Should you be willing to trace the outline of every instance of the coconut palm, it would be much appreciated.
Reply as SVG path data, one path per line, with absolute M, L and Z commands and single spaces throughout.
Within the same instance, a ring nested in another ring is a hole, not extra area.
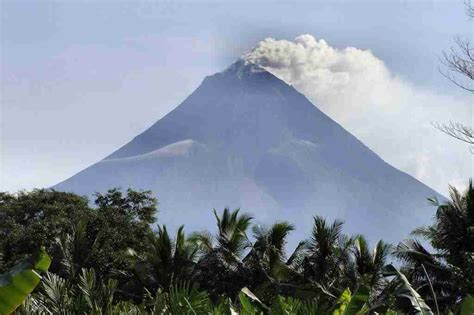
M 197 248 L 194 243 L 185 238 L 184 226 L 179 227 L 174 239 L 171 238 L 165 225 L 158 227 L 156 234 L 149 236 L 147 240 L 148 248 L 144 255 L 140 256 L 136 255 L 133 251 L 128 252 L 137 259 L 135 269 L 138 276 L 146 286 L 154 293 L 159 288 L 163 290 L 167 290 L 175 283 L 187 280 L 191 274 L 197 258 Z
M 194 278 L 204 288 L 210 293 L 211 297 L 216 298 L 223 293 L 233 298 L 245 284 L 251 273 L 250 269 L 245 266 L 241 258 L 244 250 L 250 246 L 247 232 L 253 218 L 246 214 L 241 214 L 239 209 L 232 211 L 226 208 L 220 217 L 214 209 L 218 232 L 214 237 L 209 232 L 199 233 L 194 233 L 190 238 L 199 248 L 201 257 L 195 269 Z
M 395 255 L 405 263 L 404 269 L 410 281 L 417 287 L 420 294 L 434 310 L 438 307 L 441 311 L 451 309 L 457 301 L 474 291 L 474 189 L 470 179 L 467 189 L 463 194 L 453 187 L 450 187 L 450 200 L 440 205 L 436 199 L 431 200 L 437 207 L 434 224 L 416 229 L 413 234 L 427 240 L 435 251 L 433 253 L 428 250 L 419 242 L 415 240 L 408 240 L 399 244 L 395 251 Z
M 394 251 L 395 256 L 404 262 L 402 270 L 412 284 L 427 303 L 434 309 L 446 309 L 455 303 L 451 299 L 458 295 L 458 288 L 454 287 L 452 282 L 453 276 L 453 271 L 444 261 L 441 256 L 430 252 L 419 242 L 415 240 L 405 240 L 398 245 Z
M 308 254 L 303 261 L 304 275 L 312 282 L 328 288 L 334 288 L 337 295 L 346 287 L 347 287 L 353 282 L 349 276 L 352 270 L 350 250 L 354 239 L 348 237 L 342 233 L 343 221 L 335 220 L 332 224 L 328 224 L 324 218 L 317 216 L 314 219 L 314 224 L 311 238 L 308 242 Z
M 244 249 L 249 246 L 248 238 L 246 233 L 251 223 L 252 217 L 246 214 L 239 215 L 240 209 L 237 209 L 231 212 L 226 208 L 223 212 L 222 217 L 218 217 L 216 210 L 213 211 L 217 221 L 218 230 L 217 239 L 218 248 L 234 256 L 240 257 Z
M 247 283 L 248 287 L 256 292 L 264 300 L 269 300 L 278 294 L 287 293 L 292 293 L 297 287 L 296 282 L 300 282 L 304 279 L 296 270 L 292 269 L 292 265 L 287 261 L 285 250 L 286 240 L 290 232 L 294 230 L 294 226 L 286 222 L 278 222 L 268 228 L 257 225 L 252 228 L 255 240 L 249 252 L 243 260 L 246 267 L 250 269 L 252 275 Z M 288 282 L 295 282 L 291 284 Z
M 353 248 L 353 252 L 355 263 L 355 269 L 358 283 L 376 291 L 380 289 L 384 282 L 383 272 L 383 268 L 386 264 L 387 257 L 390 253 L 390 246 L 382 241 L 377 242 L 377 244 L 371 252 L 368 243 L 365 237 L 359 234 L 354 240 Z
M 415 231 L 415 234 L 425 236 L 434 248 L 441 253 L 448 263 L 463 270 L 473 270 L 474 266 L 474 189 L 472 180 L 470 180 L 467 188 L 464 193 L 459 192 L 456 188 L 450 187 L 450 200 L 440 206 L 437 202 L 438 207 L 435 218 L 435 224 L 427 229 L 420 229 Z M 474 273 L 467 273 L 463 276 L 468 276 L 471 285 L 474 284 Z
M 254 226 L 252 230 L 255 240 L 251 250 L 245 258 L 244 262 L 250 265 L 254 264 L 269 276 L 282 281 L 286 274 L 285 270 L 287 270 L 285 249 L 286 239 L 291 231 L 295 230 L 294 226 L 286 222 L 278 222 L 267 228 L 260 226 Z

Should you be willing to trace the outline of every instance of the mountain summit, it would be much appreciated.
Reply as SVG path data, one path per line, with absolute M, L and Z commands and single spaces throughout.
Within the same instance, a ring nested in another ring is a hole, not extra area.
M 347 222 L 344 230 L 349 233 L 363 233 L 373 240 L 397 241 L 406 237 L 413 228 L 426 223 L 427 198 L 438 194 L 417 180 L 389 165 L 342 127 L 323 113 L 299 92 L 261 67 L 241 59 L 224 71 L 205 78 L 201 84 L 184 102 L 137 137 L 104 159 L 54 187 L 58 189 L 87 195 L 113 187 L 148 189 L 156 193 L 160 203 L 159 222 L 174 226 L 185 224 L 188 231 L 214 227 L 210 209 L 239 208 L 253 215 L 260 222 L 269 224 L 279 220 L 286 220 L 296 225 L 295 239 L 309 236 L 313 215 L 321 215 L 330 219 L 339 218 Z

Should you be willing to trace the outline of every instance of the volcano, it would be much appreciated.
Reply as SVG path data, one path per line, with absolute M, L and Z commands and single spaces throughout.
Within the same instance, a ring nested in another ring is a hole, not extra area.
M 374 241 L 380 239 L 395 242 L 407 237 L 412 229 L 426 223 L 432 211 L 426 199 L 439 194 L 409 175 L 389 165 L 360 141 L 322 112 L 302 94 L 264 69 L 241 59 L 222 72 L 206 77 L 198 88 L 176 108 L 137 137 L 102 160 L 55 186 L 54 189 L 90 196 L 95 192 L 105 192 L 108 188 L 116 187 L 152 190 L 159 200 L 158 222 L 175 228 L 184 223 L 188 231 L 214 228 L 215 223 L 211 212 L 213 208 L 221 210 L 225 207 L 238 208 L 253 215 L 258 223 L 265 224 L 286 220 L 296 225 L 292 240 L 309 237 L 314 215 L 321 215 L 330 220 L 337 218 L 345 220 L 345 233 L 362 233 Z

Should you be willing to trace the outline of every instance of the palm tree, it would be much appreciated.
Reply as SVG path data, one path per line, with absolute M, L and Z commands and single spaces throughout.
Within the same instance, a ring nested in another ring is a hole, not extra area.
M 253 235 L 255 239 L 250 251 L 243 260 L 245 266 L 251 270 L 252 275 L 248 282 L 247 286 L 259 294 L 263 300 L 269 300 L 284 290 L 288 287 L 287 282 L 292 278 L 300 275 L 287 264 L 285 249 L 286 239 L 291 231 L 295 230 L 294 226 L 286 222 L 277 222 L 269 228 L 258 226 L 253 227 Z
M 378 291 L 384 285 L 383 268 L 386 264 L 387 258 L 390 252 L 390 246 L 382 241 L 379 241 L 372 251 L 370 251 L 368 243 L 365 237 L 359 234 L 354 240 L 353 249 L 353 254 L 355 262 L 355 268 L 358 284 L 363 285 L 374 291 Z
M 251 264 L 254 263 L 258 263 L 259 267 L 268 275 L 276 279 L 282 280 L 285 276 L 283 267 L 286 267 L 286 256 L 285 251 L 286 239 L 290 232 L 294 230 L 294 226 L 286 222 L 277 222 L 269 228 L 258 226 L 252 228 L 255 241 L 249 254 L 245 257 L 244 262 Z
M 240 208 L 231 212 L 226 207 L 221 217 L 218 216 L 216 210 L 213 211 L 217 221 L 218 230 L 217 241 L 219 249 L 235 257 L 235 256 L 240 257 L 244 249 L 249 246 L 248 238 L 246 232 L 250 225 L 253 218 L 246 214 L 239 215 Z
M 302 262 L 303 275 L 312 284 L 319 289 L 318 296 L 328 297 L 326 296 L 334 297 L 341 294 L 344 289 L 348 287 L 353 287 L 355 282 L 353 261 L 351 257 L 351 247 L 353 243 L 353 239 L 342 233 L 343 221 L 336 220 L 329 225 L 323 217 L 317 216 L 314 219 L 314 224 L 311 238 L 307 241 L 307 253 Z
M 96 273 L 94 269 L 82 269 L 73 282 L 49 272 L 43 278 L 40 287 L 24 302 L 19 314 L 117 314 L 113 311 L 115 307 L 114 302 L 117 287 L 117 280 L 113 279 L 103 280 Z
M 82 268 L 88 268 L 90 264 L 91 254 L 96 247 L 96 238 L 92 235 L 88 234 L 87 228 L 88 220 L 82 217 L 72 228 L 71 232 L 61 234 L 56 240 L 56 244 L 59 251 L 58 256 L 61 257 L 60 262 L 60 266 L 58 274 L 73 282 L 80 274 Z
M 189 241 L 185 236 L 184 230 L 184 226 L 179 227 L 174 240 L 171 239 L 165 225 L 158 227 L 157 233 L 148 237 L 148 250 L 143 257 L 138 257 L 139 261 L 136 265 L 136 271 L 144 283 L 151 283 L 150 288 L 154 291 L 158 288 L 167 290 L 175 283 L 187 280 L 190 276 L 197 259 L 197 248 L 194 242 Z
M 435 224 L 425 229 L 416 230 L 414 234 L 425 236 L 434 248 L 441 252 L 448 263 L 465 270 L 473 270 L 474 264 L 474 234 L 473 230 L 474 226 L 474 191 L 472 179 L 470 180 L 467 188 L 463 195 L 456 188 L 450 187 L 450 200 L 443 204 L 435 203 L 438 207 L 435 218 Z
M 195 269 L 194 278 L 198 283 L 210 293 L 211 297 L 216 298 L 221 294 L 225 294 L 232 297 L 237 295 L 240 289 L 244 287 L 251 271 L 244 264 L 241 259 L 244 250 L 251 245 L 247 236 L 247 232 L 253 218 L 246 214 L 240 214 L 239 208 L 231 212 L 226 207 L 220 217 L 214 209 L 218 232 L 215 237 L 207 232 L 194 233 L 190 239 L 198 246 L 201 257 Z
M 433 309 L 437 307 L 441 310 L 451 309 L 457 301 L 474 291 L 474 189 L 471 179 L 466 190 L 462 195 L 455 187 L 450 187 L 450 200 L 440 205 L 436 199 L 431 200 L 438 207 L 433 225 L 416 229 L 413 234 L 428 240 L 436 253 L 432 253 L 416 240 L 408 240 L 399 244 L 395 251 L 395 255 L 405 263 L 404 269 L 410 279 L 419 290 L 420 294 Z
M 415 240 L 405 240 L 398 245 L 394 251 L 395 256 L 404 262 L 402 270 L 412 284 L 425 301 L 434 309 L 448 310 L 454 303 L 453 298 L 459 295 L 459 289 L 453 285 L 453 271 L 445 262 L 441 256 L 430 252 L 419 242 Z

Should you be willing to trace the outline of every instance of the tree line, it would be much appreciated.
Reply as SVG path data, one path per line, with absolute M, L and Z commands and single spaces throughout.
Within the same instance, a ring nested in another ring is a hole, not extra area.
M 186 234 L 183 226 L 170 232 L 164 224 L 156 225 L 157 201 L 149 191 L 111 189 L 106 194 L 96 194 L 93 207 L 87 198 L 70 193 L 42 189 L 29 192 L 0 193 L 0 272 L 5 273 L 0 279 L 0 314 L 2 299 L 2 286 L 12 285 L 15 273 L 21 260 L 32 272 L 38 264 L 33 257 L 50 257 L 49 267 L 44 270 L 41 282 L 16 311 L 20 314 L 402 314 L 440 314 L 474 312 L 474 260 L 474 185 L 471 180 L 463 193 L 451 187 L 449 201 L 441 204 L 431 200 L 435 204 L 432 224 L 413 231 L 412 237 L 397 244 L 388 244 L 381 240 L 372 246 L 363 235 L 348 235 L 343 232 L 344 223 L 338 220 L 330 222 L 319 216 L 314 216 L 312 233 L 290 253 L 286 253 L 286 240 L 295 227 L 289 222 L 278 222 L 266 227 L 254 225 L 252 216 L 239 210 L 214 211 L 216 230 Z M 25 264 L 24 257 L 29 257 L 29 264 Z

